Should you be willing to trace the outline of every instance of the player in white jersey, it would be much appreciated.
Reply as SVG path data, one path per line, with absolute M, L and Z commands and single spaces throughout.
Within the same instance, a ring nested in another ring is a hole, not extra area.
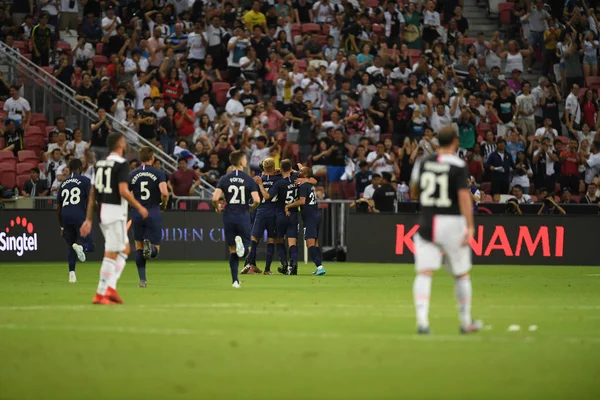
M 130 249 L 126 226 L 128 209 L 128 204 L 137 210 L 143 219 L 147 218 L 149 212 L 135 198 L 129 189 L 129 164 L 123 156 L 126 148 L 125 136 L 121 133 L 116 132 L 110 134 L 107 138 L 107 146 L 110 152 L 107 158 L 96 163 L 96 173 L 89 200 L 86 220 L 81 227 L 81 234 L 84 238 L 91 232 L 94 204 L 97 199 L 100 209 L 100 227 L 105 239 L 105 250 L 100 272 L 100 279 L 96 294 L 93 300 L 93 304 L 123 304 L 116 290 L 117 283 L 126 264 Z
M 469 174 L 465 162 L 455 155 L 459 142 L 457 134 L 450 125 L 440 129 L 438 154 L 422 158 L 413 169 L 411 177 L 411 195 L 414 200 L 419 200 L 421 208 L 419 231 L 415 236 L 415 260 L 416 276 L 413 287 L 413 291 L 417 322 L 418 334 L 426 334 L 430 333 L 429 322 L 429 307 L 433 273 L 441 267 L 444 253 L 449 271 L 455 278 L 455 292 L 459 310 L 460 333 L 470 333 L 479 330 L 482 325 L 481 321 L 473 321 L 471 317 L 471 304 L 472 288 L 469 273 L 472 265 L 471 258 L 472 254 L 469 244 L 474 235 L 473 208 L 471 193 L 467 183 Z

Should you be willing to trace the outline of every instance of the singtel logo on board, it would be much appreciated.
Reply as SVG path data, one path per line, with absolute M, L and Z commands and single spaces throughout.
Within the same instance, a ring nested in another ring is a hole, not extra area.
M 17 216 L 16 218 L 11 220 L 8 225 L 0 234 L 0 251 L 14 251 L 20 258 L 25 252 L 36 251 L 38 248 L 38 240 L 37 233 L 34 232 L 35 229 L 33 223 L 25 218 Z

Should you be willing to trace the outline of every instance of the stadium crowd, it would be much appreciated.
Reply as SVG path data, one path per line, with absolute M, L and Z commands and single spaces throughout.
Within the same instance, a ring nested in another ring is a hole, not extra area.
M 420 157 L 436 153 L 439 127 L 452 124 L 460 135 L 460 154 L 466 161 L 471 174 L 472 191 L 477 200 L 499 202 L 516 197 L 519 202 L 543 201 L 548 196 L 558 195 L 556 201 L 600 203 L 597 190 L 600 161 L 598 46 L 600 2 L 572 1 L 552 9 L 541 0 L 510 3 L 510 23 L 504 33 L 496 32 L 491 38 L 469 30 L 469 22 L 463 14 L 462 1 L 295 0 L 151 1 L 44 0 L 40 3 L 15 1 L 11 10 L 0 10 L 0 39 L 52 73 L 60 81 L 76 90 L 76 99 L 96 104 L 98 119 L 91 124 L 92 137 L 84 142 L 80 127 L 67 127 L 64 118 L 57 119 L 41 155 L 43 171 L 33 167 L 30 182 L 19 189 L 25 197 L 50 193 L 68 172 L 64 168 L 68 157 L 81 157 L 85 173 L 93 176 L 94 160 L 106 156 L 106 137 L 112 128 L 107 113 L 178 160 L 178 169 L 169 179 L 173 196 L 190 196 L 202 179 L 214 185 L 228 168 L 228 153 L 238 148 L 248 153 L 250 169 L 257 172 L 264 158 L 291 158 L 311 166 L 321 183 L 318 192 L 322 198 L 370 199 L 379 185 L 391 185 L 402 201 L 409 201 L 408 186 L 413 165 Z M 0 97 L 5 98 L 4 150 L 16 153 L 28 147 L 23 133 L 29 128 L 30 106 L 17 89 L 0 77 Z M 62 31 L 77 31 L 77 44 L 73 49 L 59 40 Z M 538 78 L 529 82 L 523 77 L 537 67 Z

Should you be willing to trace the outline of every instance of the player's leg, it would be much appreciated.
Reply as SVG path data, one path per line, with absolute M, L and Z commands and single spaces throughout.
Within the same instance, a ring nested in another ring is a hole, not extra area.
M 276 233 L 276 245 L 278 256 L 280 261 L 280 265 L 278 268 L 278 272 L 283 274 L 287 274 L 288 268 L 288 261 L 286 249 L 285 244 L 285 240 L 287 225 L 288 217 L 282 214 L 275 217 Z
M 76 242 L 79 235 L 78 233 L 79 227 L 69 224 L 65 224 L 63 227 L 63 237 L 67 243 L 68 247 L 68 252 L 67 256 L 69 271 L 69 283 L 76 283 L 77 281 L 75 273 L 76 263 L 78 258 L 77 253 L 75 249 L 80 247 Z M 85 261 L 85 253 L 84 257 L 83 261 Z
M 290 265 L 287 272 L 290 275 L 297 275 L 298 267 L 298 251 L 297 242 L 299 226 L 298 225 L 298 213 L 293 213 L 288 218 L 286 230 L 286 234 L 288 242 L 289 251 L 290 257 Z
M 224 216 L 223 219 L 226 241 L 230 252 L 229 258 L 229 262 L 232 280 L 232 288 L 241 288 L 238 276 L 239 264 L 239 260 L 246 255 L 250 239 L 250 220 L 244 221 L 238 221 L 235 219 L 241 217 L 230 217 Z M 243 251 L 240 253 L 240 246 Z
M 142 243 L 142 251 L 141 258 L 143 259 L 143 263 L 138 263 L 138 259 L 140 256 L 139 251 L 136 251 L 136 262 L 138 266 L 138 272 L 140 281 L 139 283 L 139 287 L 143 288 L 147 287 L 146 270 L 146 260 L 149 258 L 154 259 L 158 256 L 160 249 L 160 245 L 162 237 L 162 222 L 160 212 L 156 213 L 153 212 L 150 217 L 142 221 L 145 228 L 142 234 L 143 239 Z M 140 238 L 136 239 L 136 250 L 138 246 L 137 241 Z M 140 269 L 140 265 L 143 265 L 143 270 Z
M 308 250 L 309 256 L 315 265 L 316 269 L 313 273 L 313 275 L 325 275 L 326 272 L 322 264 L 322 257 L 321 252 L 318 246 L 318 237 L 320 218 L 314 218 L 305 222 L 305 238 Z
M 267 244 L 266 257 L 265 268 L 264 275 L 272 275 L 272 272 L 270 270 L 274 255 L 275 251 L 276 229 L 275 222 L 275 217 L 268 217 L 266 225 L 267 233 L 268 237 Z
M 460 333 L 471 333 L 480 330 L 483 325 L 481 321 L 473 321 L 471 314 L 472 285 L 469 273 L 472 267 L 472 254 L 470 246 L 463 246 L 462 243 L 463 234 L 457 234 L 455 235 L 448 235 L 440 238 L 441 245 L 446 254 L 449 269 L 455 280 L 455 294 L 459 316 L 460 328 Z M 447 216 L 442 218 L 438 217 L 439 221 L 439 225 L 445 225 L 447 231 L 462 232 L 466 229 L 462 218 L 453 216 Z M 440 226 L 440 230 L 444 227 Z
M 146 287 L 146 262 L 147 258 L 144 253 L 145 247 L 144 237 L 146 230 L 145 221 L 138 216 L 134 214 L 132 218 L 133 223 L 132 224 L 135 247 L 136 252 L 135 256 L 135 260 L 138 273 L 139 281 L 139 287 Z
M 118 281 L 125 267 L 130 250 L 126 229 L 126 221 L 115 221 L 107 224 L 101 224 L 101 228 L 105 239 L 105 252 L 100 273 L 100 281 L 97 290 L 97 294 L 94 303 L 107 304 L 105 301 L 107 298 L 109 302 L 121 304 L 123 303 L 116 290 Z
M 417 233 L 414 240 L 415 246 L 415 264 L 416 276 L 413 285 L 413 297 L 416 315 L 417 328 L 418 334 L 429 334 L 429 310 L 433 272 L 440 268 L 442 260 L 442 254 L 440 248 L 430 241 L 424 239 Z

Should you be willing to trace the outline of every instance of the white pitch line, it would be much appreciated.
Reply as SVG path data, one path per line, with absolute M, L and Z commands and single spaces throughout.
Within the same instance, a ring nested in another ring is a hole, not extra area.
M 585 274 L 586 276 L 593 277 L 600 277 L 600 274 Z

